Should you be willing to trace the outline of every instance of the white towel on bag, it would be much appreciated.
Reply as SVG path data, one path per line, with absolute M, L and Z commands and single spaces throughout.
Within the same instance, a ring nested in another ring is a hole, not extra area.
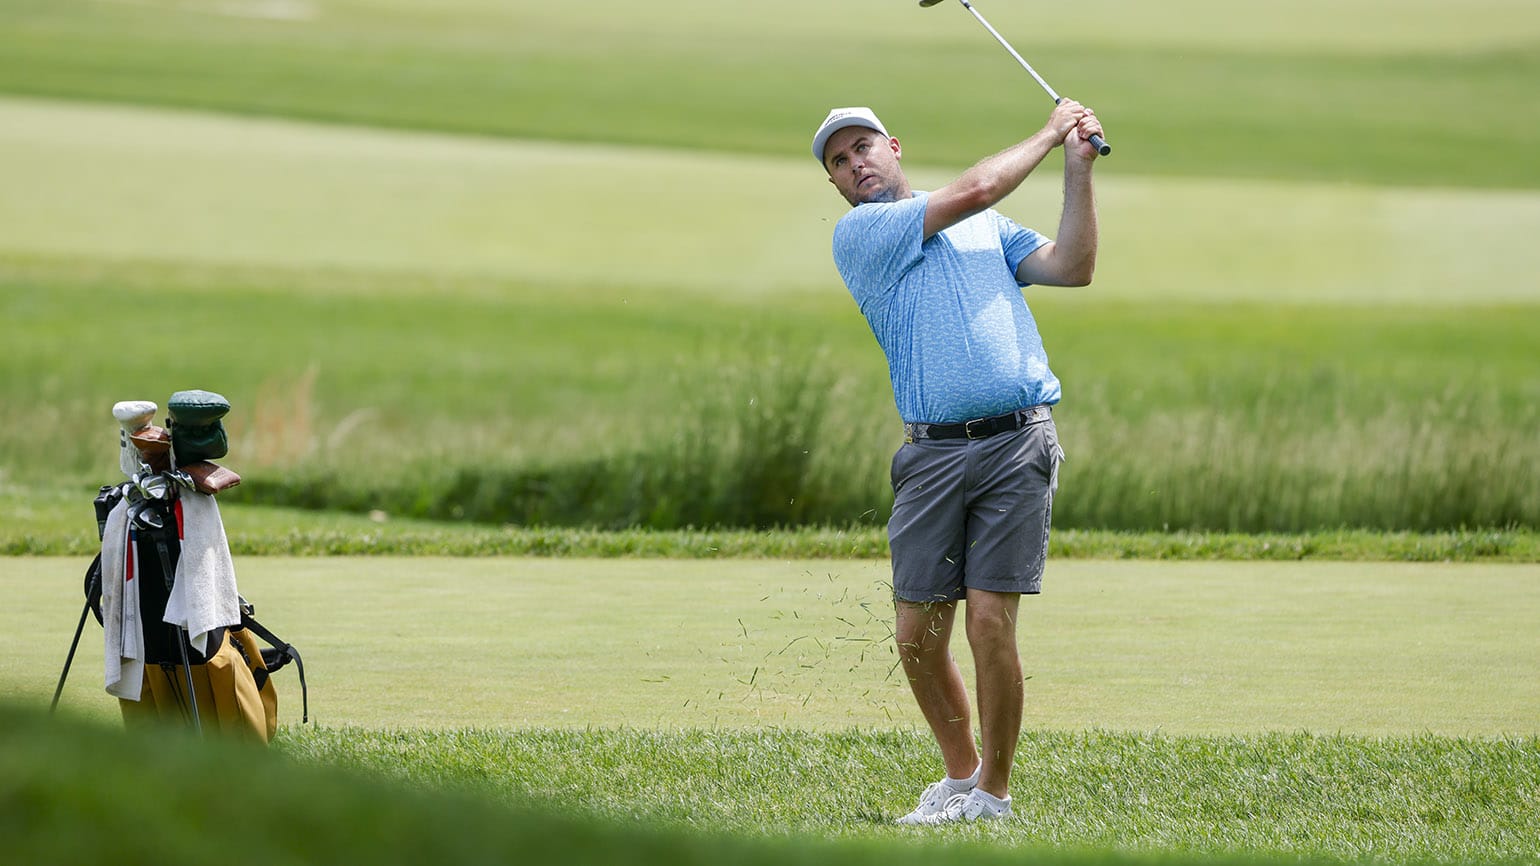
M 213 496 L 192 491 L 182 491 L 178 500 L 181 553 L 175 568 L 175 581 L 165 608 L 164 622 L 186 629 L 191 646 L 207 657 L 207 639 L 210 632 L 219 627 L 237 626 L 240 622 L 239 598 L 234 567 L 218 507 Z
M 139 614 L 139 599 L 134 542 L 128 528 L 128 501 L 120 501 L 109 514 L 103 535 L 101 568 L 102 574 L 102 608 L 104 632 L 105 689 L 108 693 L 127 700 L 139 701 L 143 681 L 144 657 L 142 625 Z

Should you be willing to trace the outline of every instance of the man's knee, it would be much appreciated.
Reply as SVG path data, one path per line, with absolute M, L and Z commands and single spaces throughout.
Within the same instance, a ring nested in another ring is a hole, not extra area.
M 955 605 L 951 604 L 922 604 L 900 601 L 897 605 L 897 613 L 895 625 L 895 641 L 902 660 L 907 663 L 923 662 L 946 653 Z
M 969 641 L 976 651 L 985 650 L 1016 650 L 1016 631 L 1017 597 L 998 593 L 975 593 L 970 595 L 967 605 L 966 628 Z

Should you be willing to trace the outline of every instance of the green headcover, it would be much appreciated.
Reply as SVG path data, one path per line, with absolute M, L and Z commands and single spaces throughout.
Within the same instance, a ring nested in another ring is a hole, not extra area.
M 223 418 L 231 410 L 231 405 L 223 396 L 216 393 L 200 390 L 188 390 L 174 393 L 168 402 L 167 406 L 173 423 L 178 425 L 197 426 L 209 425 Z
M 199 461 L 219 459 L 228 453 L 227 435 L 220 420 L 231 408 L 229 402 L 219 394 L 201 390 L 178 391 L 168 400 L 169 425 L 176 462 L 179 467 Z

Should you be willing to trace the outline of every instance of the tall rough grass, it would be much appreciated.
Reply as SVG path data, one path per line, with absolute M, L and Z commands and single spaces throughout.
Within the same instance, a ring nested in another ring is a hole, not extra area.
M 165 396 L 182 387 L 210 387 L 232 398 L 230 465 L 245 477 L 232 500 L 479 523 L 606 528 L 881 526 L 892 504 L 886 471 L 900 432 L 880 358 L 852 311 L 770 313 L 746 328 L 740 310 L 699 305 L 663 327 L 630 307 L 584 332 L 561 330 L 594 310 L 558 304 L 531 322 L 525 285 L 497 284 L 515 300 L 428 299 L 416 277 L 386 283 L 388 301 L 356 305 L 349 278 L 284 271 L 241 274 L 153 267 L 98 274 L 94 266 L 45 263 L 0 269 L 0 331 L 10 351 L 0 404 L 18 408 L 18 422 L 0 428 L 0 487 L 15 490 L 70 487 L 87 492 L 116 477 L 117 430 L 107 411 L 115 399 Z M 1217 532 L 1313 532 L 1349 529 L 1439 532 L 1540 527 L 1540 385 L 1532 361 L 1533 306 L 1434 311 L 1202 306 L 1061 306 L 1036 305 L 1067 392 L 1055 415 L 1069 456 L 1056 505 L 1056 525 L 1064 529 Z M 156 327 L 158 310 L 175 307 L 194 319 L 230 322 L 232 332 L 199 329 L 124 352 L 109 339 L 80 339 L 80 311 L 87 306 L 128 327 Z M 262 288 L 297 280 L 302 296 Z
M 1060 413 L 1060 429 L 1071 455 L 1061 474 L 1062 492 L 1054 505 L 1057 526 L 1109 529 L 1168 529 L 1249 532 L 1293 532 L 1346 527 L 1383 530 L 1443 531 L 1479 527 L 1535 526 L 1540 517 L 1540 412 L 1534 407 L 1507 409 L 1488 396 L 1446 392 L 1411 402 L 1393 402 L 1359 415 L 1340 405 L 1321 412 L 1302 412 L 1293 400 L 1281 395 L 1263 398 L 1246 412 L 1186 407 L 1155 411 L 1135 420 L 1106 405 L 1073 406 Z
M 1214 397 L 1168 404 L 1111 399 L 1105 389 L 1084 388 L 1055 414 L 1068 454 L 1055 507 L 1055 525 L 1062 528 L 1256 533 L 1359 529 L 1431 532 L 1540 525 L 1540 409 L 1482 391 L 1445 390 L 1413 399 L 1398 389 L 1376 402 L 1360 396 L 1361 385 L 1330 386 L 1302 379 L 1280 381 L 1249 394 L 1250 380 L 1214 384 Z M 377 509 L 401 516 L 506 524 L 616 528 L 751 527 L 882 524 L 892 505 L 886 466 L 900 435 L 886 394 L 872 394 L 816 359 L 723 369 L 710 381 L 680 390 L 693 396 L 637 422 L 632 432 L 590 457 L 485 461 L 468 457 L 413 469 L 396 478 L 362 474 L 323 464 L 256 479 L 239 491 L 250 501 L 315 508 Z
M 416 466 L 400 480 L 359 474 L 335 466 L 303 467 L 291 474 L 257 479 L 239 490 L 249 501 L 305 507 L 380 510 L 399 516 L 494 523 L 665 529 L 712 526 L 765 528 L 816 524 L 844 526 L 884 521 L 891 499 L 885 472 L 888 446 L 897 433 L 875 406 L 887 396 L 858 393 L 855 382 L 838 378 L 825 362 L 768 359 L 762 367 L 721 367 L 711 379 L 678 389 L 690 395 L 680 405 L 659 407 L 591 456 L 501 462 L 466 459 Z

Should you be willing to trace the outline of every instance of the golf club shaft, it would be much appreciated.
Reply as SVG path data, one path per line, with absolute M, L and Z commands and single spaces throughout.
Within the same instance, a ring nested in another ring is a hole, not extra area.
M 959 0 L 962 4 L 1035 80 L 1057 105 L 1063 99 L 1046 81 L 982 15 L 972 5 L 968 0 Z M 1093 134 L 1089 140 L 1099 154 L 1104 156 L 1110 154 L 1110 147 L 1100 135 Z
M 201 721 L 195 687 L 187 645 L 188 634 L 185 628 L 173 627 L 172 631 L 177 642 L 184 674 L 188 700 L 191 712 L 191 719 L 195 733 L 202 735 Z
M 50 708 L 50 714 L 55 712 L 58 704 L 82 634 L 87 615 L 90 609 L 90 604 L 88 600 L 83 608 L 82 613 L 56 688 Z

